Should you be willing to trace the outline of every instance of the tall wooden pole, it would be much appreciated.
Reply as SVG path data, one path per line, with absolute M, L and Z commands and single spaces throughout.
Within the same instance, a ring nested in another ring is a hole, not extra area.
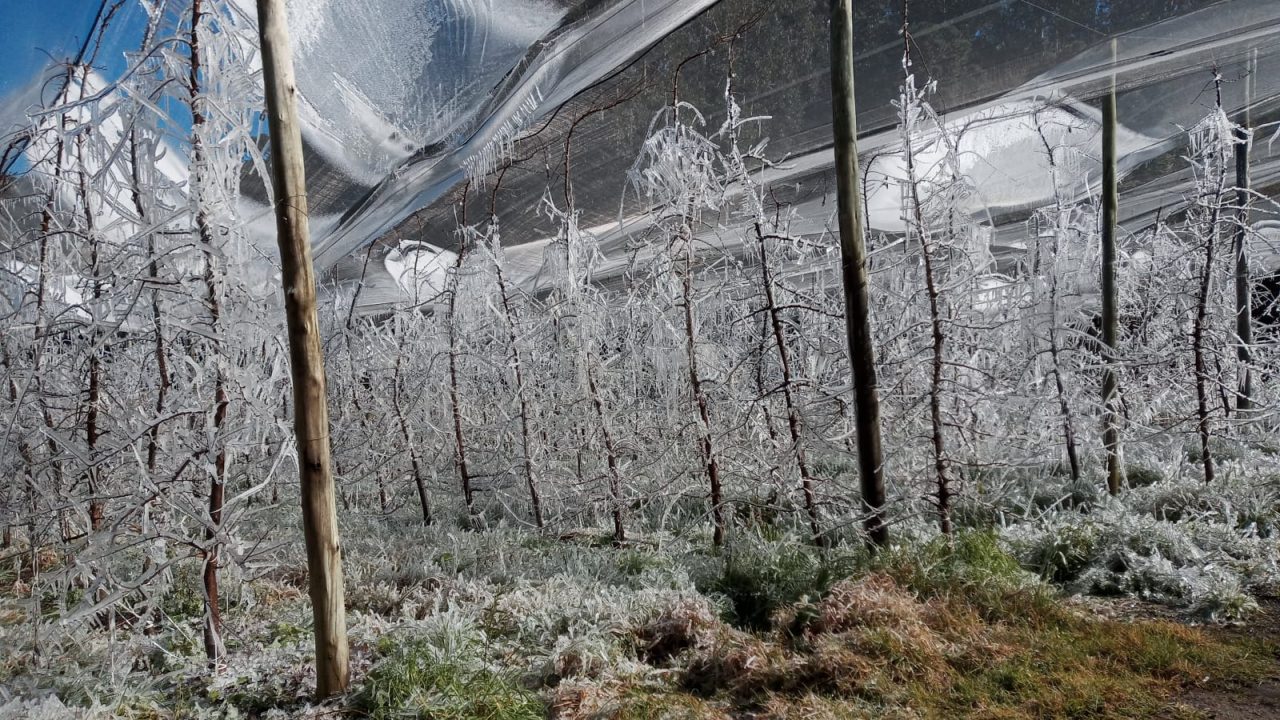
M 284 0 L 257 0 L 270 135 L 273 186 L 291 362 L 303 514 L 316 647 L 317 696 L 323 698 L 347 690 L 349 675 L 343 581 L 333 479 L 331 475 L 325 376 L 316 305 L 316 291 L 308 224 L 308 214 L 302 146 L 296 106 L 296 89 Z
M 1116 229 L 1118 210 L 1117 150 L 1116 145 L 1117 126 L 1116 73 L 1117 40 L 1112 39 L 1112 63 L 1113 69 L 1109 91 L 1103 103 L 1103 168 L 1101 245 L 1102 343 L 1103 361 L 1102 390 L 1104 443 L 1107 459 L 1107 482 L 1109 494 L 1116 495 L 1121 491 L 1122 477 L 1117 405 L 1118 385 L 1114 364 L 1118 339 L 1118 317 L 1116 275 Z
M 1250 217 L 1250 174 L 1249 170 L 1251 110 L 1256 69 L 1256 48 L 1251 55 L 1246 78 L 1246 104 L 1241 126 L 1236 129 L 1235 148 L 1237 199 L 1237 224 L 1234 237 L 1237 356 L 1239 364 L 1239 382 L 1236 404 L 1237 411 L 1242 417 L 1253 408 L 1253 381 L 1251 369 L 1253 336 L 1252 327 L 1252 298 L 1248 246 L 1248 228 Z
M 866 249 L 859 194 L 860 183 L 857 149 L 857 132 L 853 58 L 854 54 L 852 0 L 831 0 L 832 93 L 835 165 L 837 178 L 838 212 L 842 260 L 841 265 L 846 304 L 847 337 L 855 396 L 855 417 L 862 500 L 868 515 L 864 527 L 872 544 L 880 547 L 888 544 L 888 532 L 884 520 L 885 492 L 878 392 L 869 304 Z

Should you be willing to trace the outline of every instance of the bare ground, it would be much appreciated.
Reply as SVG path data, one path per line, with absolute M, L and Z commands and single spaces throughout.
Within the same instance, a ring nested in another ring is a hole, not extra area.
M 1271 675 L 1256 686 L 1243 687 L 1215 682 L 1214 678 L 1208 678 L 1198 687 L 1192 689 L 1180 699 L 1181 703 L 1198 712 L 1206 720 L 1280 720 L 1280 659 L 1274 665 Z M 1270 598 L 1262 602 L 1262 611 L 1246 625 L 1222 628 L 1221 632 L 1229 636 L 1265 637 L 1280 644 L 1280 598 Z
M 1197 720 L 1280 720 L 1280 657 L 1276 657 L 1271 675 L 1256 686 L 1244 686 L 1208 676 L 1176 700 L 1179 712 L 1171 715 L 1170 719 L 1185 720 L 1189 715 Z M 1094 614 L 1112 619 L 1129 621 L 1151 619 L 1197 624 L 1195 620 L 1167 607 L 1133 599 L 1076 597 L 1071 602 L 1084 606 Z M 1212 633 L 1228 638 L 1270 639 L 1280 649 L 1280 596 L 1260 600 L 1260 611 L 1246 623 L 1209 628 Z

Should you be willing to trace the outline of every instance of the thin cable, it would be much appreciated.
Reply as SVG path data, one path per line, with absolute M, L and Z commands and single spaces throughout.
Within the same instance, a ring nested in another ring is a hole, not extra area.
M 1111 37 L 1106 33 L 1090 26 L 1035 3 L 1030 0 L 1019 0 L 1029 6 L 1078 26 L 1103 37 Z

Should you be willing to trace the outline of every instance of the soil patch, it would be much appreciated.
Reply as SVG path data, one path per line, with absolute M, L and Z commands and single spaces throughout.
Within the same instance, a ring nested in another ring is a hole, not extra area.
M 1270 676 L 1257 685 L 1243 687 L 1208 677 L 1200 686 L 1191 689 L 1181 699 L 1182 704 L 1196 711 L 1206 720 L 1280 720 L 1280 660 L 1277 660 Z M 1266 638 L 1280 643 L 1280 599 L 1270 598 L 1261 603 L 1262 609 L 1247 625 L 1223 627 L 1219 632 L 1229 638 Z

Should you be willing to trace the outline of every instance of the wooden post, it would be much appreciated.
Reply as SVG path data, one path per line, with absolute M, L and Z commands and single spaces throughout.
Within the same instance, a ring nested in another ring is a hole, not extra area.
M 1236 177 L 1238 214 L 1234 240 L 1235 266 L 1235 289 L 1237 350 L 1239 383 L 1237 393 L 1236 408 L 1242 419 L 1253 408 L 1252 347 L 1253 342 L 1252 321 L 1252 295 L 1248 248 L 1248 235 L 1250 216 L 1250 175 L 1249 170 L 1251 110 L 1256 69 L 1256 48 L 1251 55 L 1246 78 L 1246 103 L 1241 127 L 1236 129 L 1235 144 Z
M 857 129 L 854 85 L 852 0 L 831 0 L 832 95 L 835 165 L 837 178 L 838 212 L 842 259 L 841 266 L 846 305 L 847 337 L 855 396 L 855 419 L 862 501 L 869 515 L 864 527 L 872 544 L 880 548 L 888 544 L 888 532 L 884 520 L 885 492 L 880 427 L 880 414 L 873 342 L 871 331 L 865 239 L 859 195 L 860 182 L 857 149 Z
M 273 188 L 289 341 L 305 536 L 316 648 L 317 697 L 324 698 L 347 690 L 349 675 L 343 581 L 333 479 L 331 474 L 325 375 L 317 314 L 315 281 L 308 227 L 308 214 L 302 146 L 296 106 L 296 89 L 284 0 L 257 0 L 270 135 Z
M 1115 268 L 1116 260 L 1116 228 L 1118 212 L 1118 191 L 1116 147 L 1117 112 L 1115 67 L 1117 52 L 1117 41 L 1112 39 L 1112 60 L 1113 70 L 1109 92 L 1103 103 L 1103 172 L 1102 203 L 1103 215 L 1101 233 L 1102 350 L 1104 363 L 1102 379 L 1103 428 L 1107 462 L 1107 485 L 1110 494 L 1117 495 L 1121 490 L 1122 478 L 1116 405 L 1118 398 L 1118 383 L 1114 367 L 1116 346 L 1118 339 L 1118 316 Z

